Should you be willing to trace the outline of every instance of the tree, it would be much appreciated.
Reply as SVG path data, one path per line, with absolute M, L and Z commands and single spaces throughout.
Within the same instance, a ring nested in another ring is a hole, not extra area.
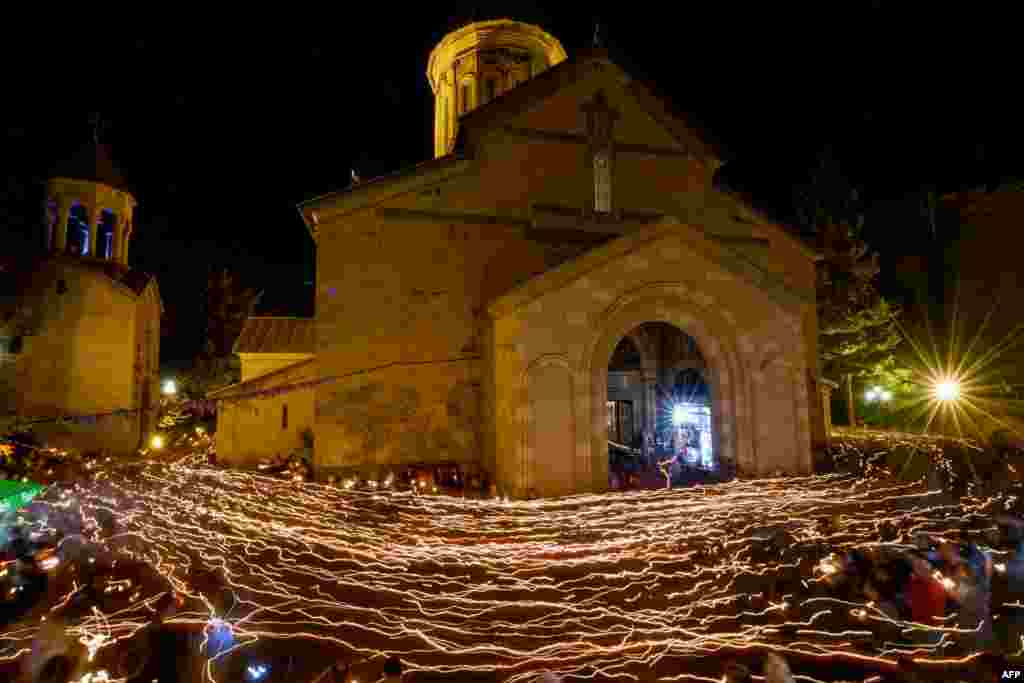
M 259 292 L 243 285 L 238 276 L 225 268 L 209 271 L 205 299 L 205 339 L 203 349 L 195 360 L 191 368 L 181 375 L 182 392 L 196 398 L 204 397 L 207 391 L 238 381 L 237 365 L 234 360 L 232 350 L 246 320 L 252 314 L 259 297 Z
M 880 267 L 877 253 L 872 254 L 863 238 L 864 217 L 860 192 L 844 176 L 830 149 L 826 148 L 819 156 L 808 180 L 794 188 L 794 206 L 797 223 L 804 237 L 813 240 L 823 257 L 818 263 L 817 309 L 819 330 L 818 353 L 822 375 L 834 381 L 845 383 L 848 421 L 855 425 L 854 379 L 860 377 L 878 377 L 882 374 L 895 371 L 894 352 L 903 339 L 898 325 L 899 309 L 881 296 L 875 283 Z
M 231 355 L 233 345 L 240 333 L 246 319 L 251 315 L 259 297 L 259 293 L 255 290 L 244 286 L 235 274 L 225 268 L 209 273 L 206 291 L 206 336 L 204 351 L 209 357 L 220 358 Z

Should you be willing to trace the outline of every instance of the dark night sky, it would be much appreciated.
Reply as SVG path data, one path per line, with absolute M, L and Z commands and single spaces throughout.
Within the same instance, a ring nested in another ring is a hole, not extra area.
M 297 201 L 346 185 L 353 165 L 367 178 L 431 157 L 432 98 L 424 72 L 428 52 L 457 16 L 502 14 L 544 25 L 572 53 L 592 40 L 595 14 L 572 2 L 547 12 L 525 3 L 391 4 L 349 15 L 311 10 L 283 16 L 143 20 L 120 28 L 78 25 L 41 43 L 33 30 L 5 45 L 18 59 L 9 61 L 0 135 L 0 228 L 9 231 L 12 246 L 40 240 L 41 182 L 49 166 L 91 139 L 90 111 L 103 113 L 103 135 L 140 203 L 131 253 L 132 265 L 158 275 L 169 316 L 165 360 L 185 359 L 198 348 L 198 302 L 208 265 L 229 265 L 257 289 L 313 279 L 313 245 L 294 208 Z M 673 9 L 638 11 L 628 2 L 601 14 L 602 34 L 613 58 L 636 78 L 653 81 L 677 109 L 689 112 L 730 150 L 732 176 L 769 206 L 785 211 L 790 185 L 804 173 L 820 146 L 831 143 L 852 180 L 865 187 L 870 199 L 892 198 L 923 184 L 972 185 L 1017 170 L 1019 132 L 1010 124 L 1018 109 L 1009 105 L 1019 76 L 995 88 L 1004 61 L 989 53 L 1001 40 L 990 29 L 1005 22 L 972 6 L 987 27 L 983 42 L 962 16 L 945 18 L 888 9 L 905 3 L 822 3 L 817 11 L 779 10 L 780 2 L 758 12 L 682 2 Z M 893 250 L 910 228 L 884 229 Z

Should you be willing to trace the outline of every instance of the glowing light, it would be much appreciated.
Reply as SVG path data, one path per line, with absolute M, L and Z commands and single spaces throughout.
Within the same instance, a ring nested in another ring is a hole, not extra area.
M 39 563 L 40 568 L 46 571 L 52 570 L 59 565 L 60 561 L 58 557 L 54 555 L 50 555 L 42 559 Z
M 677 426 L 681 425 L 685 421 L 686 415 L 685 409 L 682 405 L 676 404 L 678 405 L 673 406 L 672 413 L 672 421 L 673 425 Z
M 891 392 L 887 390 L 881 393 L 880 397 L 883 402 L 887 402 L 891 400 L 893 396 Z
M 195 432 L 200 435 L 202 435 L 206 433 L 206 429 L 201 426 L 197 426 L 195 429 Z
M 164 444 L 164 438 L 160 435 L 154 435 L 151 439 L 151 447 L 158 450 L 163 448 Z
M 177 394 L 177 386 L 175 381 L 171 379 L 168 379 L 163 382 L 162 387 L 162 391 L 164 395 L 172 396 Z
M 978 512 L 972 502 L 955 513 L 921 483 L 876 484 L 839 475 L 735 481 L 715 486 L 522 501 L 425 496 L 408 491 L 356 490 L 350 477 L 341 488 L 211 467 L 202 451 L 179 463 L 100 464 L 101 479 L 76 482 L 72 503 L 54 489 L 39 502 L 49 513 L 80 508 L 83 533 L 118 558 L 129 552 L 151 564 L 165 581 L 106 581 L 119 607 L 85 612 L 66 631 L 96 649 L 114 649 L 149 624 L 158 602 L 170 594 L 178 605 L 173 624 L 204 632 L 209 674 L 227 649 L 241 650 L 254 641 L 295 640 L 353 652 L 370 659 L 395 654 L 424 676 L 458 680 L 487 674 L 510 683 L 525 683 L 547 669 L 564 678 L 637 678 L 664 659 L 685 672 L 688 660 L 765 649 L 827 667 L 832 659 L 885 668 L 909 650 L 882 643 L 865 653 L 858 640 L 884 617 L 876 607 L 825 596 L 817 590 L 843 567 L 835 554 L 821 559 L 820 519 L 830 520 L 829 533 L 846 549 L 878 546 L 877 523 L 896 514 L 937 536 L 960 537 Z M 0 661 L 13 661 L 29 653 L 36 630 L 13 625 L 0 630 Z M 763 528 L 786 525 L 795 540 L 765 561 L 752 558 L 764 543 Z M 243 673 L 261 683 L 280 673 L 252 659 Z M 105 536 L 100 521 L 116 511 L 117 533 Z M 768 585 L 781 587 L 767 599 L 762 594 Z M 219 669 L 204 680 L 223 680 Z M 914 659 L 930 657 L 916 649 Z
M 260 680 L 269 672 L 269 668 L 265 665 L 259 664 L 257 665 L 249 665 L 246 670 L 247 677 L 251 680 Z
M 959 382 L 952 379 L 945 379 L 935 384 L 934 391 L 935 398 L 940 401 L 947 402 L 955 401 L 960 398 L 961 391 L 961 387 Z
M 840 570 L 836 559 L 834 555 L 831 555 L 822 560 L 817 569 L 826 576 L 830 576 L 835 574 Z

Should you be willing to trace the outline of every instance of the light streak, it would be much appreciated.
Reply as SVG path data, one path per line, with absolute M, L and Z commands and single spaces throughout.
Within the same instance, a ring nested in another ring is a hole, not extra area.
M 656 664 L 677 672 L 710 656 L 775 650 L 808 680 L 826 680 L 837 658 L 867 666 L 895 666 L 897 657 L 932 658 L 931 648 L 905 649 L 872 639 L 880 626 L 957 635 L 957 629 L 890 620 L 875 605 L 845 602 L 830 596 L 829 580 L 841 572 L 837 554 L 852 549 L 899 549 L 907 546 L 878 539 L 881 523 L 900 527 L 908 540 L 918 533 L 961 538 L 975 516 L 1003 506 L 1005 498 L 967 499 L 960 506 L 943 505 L 922 483 L 890 484 L 835 475 L 733 482 L 716 486 L 527 501 L 466 499 L 389 490 L 390 477 L 380 489 L 355 490 L 353 479 L 338 487 L 215 468 L 194 456 L 174 463 L 102 466 L 103 478 L 48 490 L 38 503 L 55 517 L 79 515 L 83 537 L 116 557 L 147 562 L 165 579 L 159 586 L 118 575 L 99 587 L 106 602 L 67 628 L 99 663 L 104 651 L 130 640 L 150 623 L 156 604 L 172 590 L 184 601 L 169 622 L 202 632 L 208 680 L 219 680 L 222 662 L 259 640 L 304 640 L 348 656 L 375 659 L 397 654 L 410 670 L 451 676 L 491 673 L 499 680 L 523 683 L 545 669 L 563 676 L 649 680 Z M 18 659 L 29 650 L 36 628 L 15 624 L 0 633 L 0 661 Z M 81 588 L 76 583 L 57 605 L 68 604 Z M 659 680 L 702 680 L 666 674 Z

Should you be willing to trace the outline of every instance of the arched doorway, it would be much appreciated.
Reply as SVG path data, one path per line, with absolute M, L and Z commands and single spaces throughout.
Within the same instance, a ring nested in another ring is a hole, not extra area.
M 657 463 L 674 459 L 672 469 L 678 481 L 684 471 L 714 472 L 718 470 L 714 444 L 717 440 L 714 427 L 710 382 L 707 376 L 707 365 L 696 340 L 679 327 L 668 322 L 655 321 L 642 323 L 626 333 L 615 346 L 607 366 L 607 394 L 604 413 L 607 430 L 609 488 L 648 486 L 663 480 Z
M 749 434 L 751 415 L 749 389 L 736 340 L 735 321 L 725 317 L 716 309 L 696 300 L 688 287 L 672 283 L 660 283 L 645 286 L 623 295 L 601 316 L 588 344 L 583 349 L 581 373 L 586 377 L 586 397 L 581 399 L 588 403 L 589 444 L 582 453 L 593 491 L 608 491 L 609 473 L 607 408 L 608 367 L 620 340 L 645 323 L 666 323 L 694 340 L 704 364 L 702 375 L 710 393 L 711 446 L 718 479 L 732 479 L 740 466 L 747 471 L 754 471 L 753 444 Z M 641 355 L 648 353 L 641 347 Z

